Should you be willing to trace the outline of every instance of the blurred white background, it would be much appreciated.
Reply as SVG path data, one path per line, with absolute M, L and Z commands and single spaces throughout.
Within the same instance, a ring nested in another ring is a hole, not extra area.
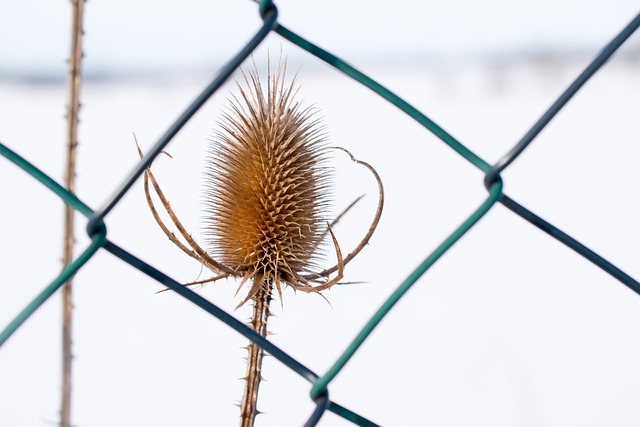
M 384 426 L 636 426 L 640 421 L 640 298 L 620 283 L 501 206 L 497 206 L 417 283 L 374 333 L 330 386 L 332 399 Z M 303 2 L 277 1 L 282 24 L 344 59 L 406 99 L 490 163 L 504 155 L 609 40 L 639 12 L 635 1 L 417 2 Z M 376 95 L 273 33 L 254 55 L 259 68 L 266 71 L 267 52 L 287 55 L 291 71 L 299 69 L 300 97 L 319 108 L 332 141 L 375 166 L 384 180 L 387 199 L 382 222 L 370 245 L 348 266 L 346 279 L 366 283 L 332 289 L 325 297 L 284 292 L 284 309 L 274 302 L 270 339 L 317 373 L 323 374 L 397 285 L 486 199 L 481 173 L 423 128 Z M 101 250 L 75 277 L 74 370 L 73 424 L 79 426 L 235 426 L 244 372 L 244 338 L 186 301 L 168 292 L 140 273 Z M 137 162 L 132 133 L 148 149 L 230 57 L 242 47 L 261 23 L 252 1 L 91 2 L 86 5 L 84 79 L 79 137 L 77 194 L 90 207 L 98 208 Z M 637 34 L 577 95 L 504 175 L 505 193 L 600 253 L 635 278 L 640 278 L 639 174 L 640 38 Z M 64 164 L 66 59 L 69 51 L 71 6 L 66 2 L 4 0 L 0 11 L 0 141 L 61 182 Z M 0 328 L 4 326 L 60 272 L 63 203 L 7 160 L 0 159 L 1 236 Z M 52 425 L 59 417 L 61 306 L 58 296 L 51 299 L 0 349 L 0 424 L 10 426 Z M 231 81 L 196 115 L 167 148 L 174 158 L 161 157 L 155 164 L 156 173 L 184 223 L 201 238 L 202 169 L 209 139 L 232 86 Z M 184 283 L 206 273 L 174 247 L 152 221 L 139 182 L 106 219 L 110 239 Z M 308 384 L 271 357 L 266 359 L 260 402 L 259 426 L 301 426 L 312 411 Z M 376 202 L 375 185 L 367 174 L 337 155 L 336 212 L 362 193 L 368 195 L 335 231 L 345 252 L 365 232 Z M 248 317 L 247 307 L 234 313 L 236 282 L 223 281 L 197 291 L 241 319 Z M 77 251 L 86 248 L 85 219 L 77 216 Z M 320 426 L 346 426 L 352 424 L 328 413 Z

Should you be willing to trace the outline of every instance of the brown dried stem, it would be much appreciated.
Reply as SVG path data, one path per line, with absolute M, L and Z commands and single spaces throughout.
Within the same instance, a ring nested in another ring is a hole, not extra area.
M 82 23 L 84 4 L 84 0 L 72 0 L 72 11 L 71 52 L 69 60 L 68 77 L 67 83 L 68 89 L 67 140 L 65 175 L 65 187 L 71 192 L 75 192 L 75 165 L 76 159 L 78 116 L 80 106 L 79 97 L 81 78 L 82 38 Z M 70 427 L 71 420 L 72 340 L 72 277 L 62 287 L 63 313 L 62 344 L 62 374 L 60 420 L 60 427 Z M 62 256 L 63 267 L 72 262 L 74 241 L 73 227 L 74 223 L 74 210 L 70 207 L 65 205 L 64 219 L 63 258 Z
M 282 301 L 282 284 L 303 292 L 320 292 L 338 284 L 344 275 L 344 268 L 367 244 L 379 222 L 384 202 L 384 190 L 379 176 L 372 166 L 356 158 L 343 148 L 326 146 L 324 134 L 313 109 L 303 107 L 294 99 L 297 92 L 296 84 L 285 85 L 286 64 L 282 60 L 274 76 L 269 63 L 266 88 L 261 84 L 257 70 L 242 74 L 245 85 L 238 84 L 239 97 L 232 96 L 230 108 L 223 116 L 219 130 L 214 134 L 206 175 L 206 218 L 205 229 L 211 249 L 207 252 L 197 243 L 179 220 L 149 167 L 144 174 L 144 187 L 147 203 L 155 220 L 169 240 L 185 253 L 211 270 L 216 277 L 191 283 L 206 283 L 224 277 L 240 278 L 239 290 L 251 282 L 250 290 L 238 305 L 253 300 L 253 314 L 250 325 L 259 335 L 266 336 L 270 302 L 275 291 Z M 379 198 L 377 209 L 367 233 L 357 246 L 344 258 L 332 228 L 359 199 L 346 208 L 331 224 L 326 222 L 326 208 L 330 204 L 331 170 L 327 155 L 327 149 L 338 149 L 347 153 L 354 162 L 369 169 L 378 184 Z M 255 423 L 263 357 L 263 350 L 253 343 L 247 346 L 248 354 L 244 393 L 241 403 L 241 427 L 251 427 Z M 337 259 L 335 266 L 313 274 L 318 253 L 317 249 L 327 233 L 331 236 Z M 155 197 L 171 221 L 165 224 L 154 204 Z M 173 224 L 178 233 L 171 231 L 167 225 Z
M 245 386 L 242 400 L 240 404 L 240 427 L 253 427 L 256 416 L 261 413 L 257 408 L 259 386 L 262 379 L 262 364 L 264 353 L 263 349 L 254 343 L 252 341 L 247 347 L 248 354 L 247 359 L 247 370 L 245 378 Z M 253 314 L 249 326 L 262 336 L 267 336 L 267 322 L 270 314 L 269 305 L 272 298 L 272 291 L 273 285 L 269 283 L 263 285 L 256 295 L 252 298 L 253 304 Z
M 209 281 L 214 281 L 236 272 L 212 259 L 202 247 L 193 239 L 191 235 L 182 224 L 173 210 L 169 201 L 162 190 L 153 173 L 150 166 L 144 173 L 144 188 L 146 200 L 152 214 L 156 222 L 171 242 L 177 246 L 188 255 L 215 272 L 221 271 L 225 274 L 221 274 L 216 278 Z M 193 250 L 185 246 L 167 227 L 162 220 L 154 204 L 149 187 L 149 181 L 150 181 L 160 201 L 171 220 L 182 236 L 187 242 Z M 134 134 L 134 138 L 139 155 L 142 159 L 143 153 Z
M 302 281 L 314 280 L 321 277 L 325 277 L 337 270 L 341 271 L 341 269 L 355 257 L 368 243 L 376 229 L 381 217 L 384 205 L 384 189 L 381 178 L 375 169 L 368 163 L 358 159 L 350 152 L 346 149 L 341 147 L 330 147 L 344 152 L 350 157 L 352 161 L 367 168 L 371 172 L 375 179 L 378 187 L 379 195 L 378 203 L 374 217 L 366 234 L 357 246 L 343 259 L 339 259 L 337 264 L 320 272 L 299 276 Z M 350 205 L 347 209 L 350 209 L 361 197 Z M 317 292 L 308 287 L 307 292 Z M 344 213 L 344 212 L 333 222 L 336 223 Z

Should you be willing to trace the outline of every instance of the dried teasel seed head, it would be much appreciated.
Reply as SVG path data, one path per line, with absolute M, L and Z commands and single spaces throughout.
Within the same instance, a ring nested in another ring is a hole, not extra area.
M 231 97 L 229 111 L 223 115 L 219 131 L 214 134 L 206 171 L 205 232 L 211 256 L 244 277 L 243 282 L 253 278 L 253 285 L 244 301 L 252 297 L 261 287 L 276 284 L 279 291 L 281 282 L 292 282 L 295 277 L 316 267 L 319 246 L 327 229 L 327 212 L 330 206 L 330 189 L 333 173 L 328 162 L 328 153 L 322 128 L 313 108 L 303 108 L 296 99 L 297 87 L 294 80 L 290 85 L 285 85 L 286 64 L 282 61 L 274 75 L 268 70 L 266 92 L 255 69 L 248 74 L 243 73 L 244 85 L 238 83 L 239 97 Z

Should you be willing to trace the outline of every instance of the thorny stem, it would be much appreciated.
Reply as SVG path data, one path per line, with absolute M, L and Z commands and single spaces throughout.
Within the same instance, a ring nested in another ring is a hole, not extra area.
M 256 415 L 260 413 L 257 409 L 257 403 L 259 387 L 262 377 L 262 363 L 264 352 L 262 348 L 252 342 L 247 347 L 248 352 L 247 361 L 247 367 L 243 397 L 240 406 L 241 413 L 240 418 L 240 427 L 253 427 Z M 267 322 L 270 314 L 269 305 L 272 298 L 272 290 L 273 286 L 270 282 L 268 285 L 261 288 L 252 299 L 253 305 L 253 314 L 249 326 L 262 336 L 266 336 L 267 332 Z
M 71 192 L 75 192 L 75 168 L 79 104 L 79 92 L 81 79 L 82 35 L 82 23 L 84 0 L 71 0 L 72 6 L 72 18 L 71 51 L 69 62 L 67 86 L 68 86 L 67 137 L 67 142 L 65 176 L 65 187 Z M 61 393 L 60 427 L 71 427 L 71 390 L 72 366 L 72 277 L 65 284 L 62 290 L 63 318 L 62 337 L 62 370 Z M 67 266 L 73 259 L 74 236 L 73 232 L 74 216 L 74 210 L 69 206 L 65 204 L 64 222 L 63 255 L 62 259 L 63 267 Z

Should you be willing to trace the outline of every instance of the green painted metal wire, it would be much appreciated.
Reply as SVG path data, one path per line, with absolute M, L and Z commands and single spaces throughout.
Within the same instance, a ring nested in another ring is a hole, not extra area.
M 106 239 L 106 231 L 104 230 L 93 235 L 91 244 L 74 261 L 67 265 L 57 277 L 31 302 L 9 324 L 0 334 L 0 346 L 2 346 L 15 331 L 47 300 L 83 266 L 102 246 Z
M 0 334 L 0 348 L 19 327 L 102 247 L 109 252 L 168 287 L 189 301 L 203 309 L 262 347 L 274 357 L 313 384 L 319 376 L 313 372 L 279 348 L 237 319 L 191 290 L 126 251 L 106 238 L 106 229 L 103 224 L 92 236 L 92 242 L 75 260 L 64 268 L 61 273 L 32 300 L 7 326 Z M 0 154 L 18 166 L 49 188 L 65 202 L 87 217 L 92 217 L 93 211 L 75 196 L 47 175 L 25 159 L 0 142 Z M 317 408 L 307 425 L 315 425 L 322 415 L 331 404 L 327 393 L 317 399 Z M 362 421 L 363 425 L 376 425 L 363 417 L 339 405 L 334 405 L 333 409 L 338 408 L 345 417 Z
M 356 81 L 362 84 L 376 93 L 397 107 L 430 131 L 472 164 L 481 170 L 486 172 L 489 169 L 490 165 L 465 146 L 458 141 L 442 128 L 407 102 L 388 89 L 337 57 L 299 36 L 281 25 L 279 25 L 273 30 L 280 35 L 331 65 Z
M 378 425 L 358 415 L 334 402 L 331 402 L 328 409 L 335 414 L 359 426 L 368 427 L 378 427 Z
M 72 276 L 91 258 L 104 243 L 106 236 L 106 230 L 102 229 L 94 235 L 91 243 L 82 253 L 79 257 L 63 269 L 59 275 L 30 303 L 0 333 L 0 346 L 2 346 L 15 331 L 50 297 Z M 67 204 L 87 217 L 94 212 L 71 193 L 18 154 L 0 142 L 0 154 L 29 174 L 56 194 Z
M 277 23 L 278 14 L 277 9 L 273 7 L 263 15 L 264 24 L 251 39 L 222 69 L 211 82 L 195 99 L 175 121 L 164 134 L 141 160 L 129 175 L 90 220 L 87 227 L 90 236 L 93 228 L 97 226 L 111 210 L 151 164 L 157 155 L 161 152 L 183 127 L 206 102 L 227 80 L 233 73 L 259 45 L 266 37 Z
M 312 398 L 325 390 L 327 386 L 342 369 L 370 334 L 395 305 L 428 269 L 483 217 L 500 198 L 502 194 L 502 181 L 496 181 L 490 190 L 490 194 L 487 200 L 466 220 L 432 253 L 409 275 L 391 295 L 371 318 L 335 363 L 329 369 L 326 374 L 315 382 L 310 392 Z
M 491 176 L 497 175 L 514 161 L 529 145 L 541 131 L 583 86 L 609 59 L 628 38 L 637 30 L 640 25 L 640 13 L 635 18 L 620 31 L 599 53 L 588 65 L 585 69 L 570 85 L 522 138 L 517 144 L 494 165 L 488 175 L 489 181 Z
M 566 103 L 640 25 L 640 14 L 633 19 L 602 51 L 514 147 L 493 166 L 481 158 L 422 113 L 388 89 L 340 59 L 278 23 L 278 10 L 271 0 L 261 0 L 258 7 L 263 24 L 247 45 L 224 66 L 222 70 L 166 132 L 134 169 L 115 189 L 113 195 L 95 212 L 56 182 L 9 148 L 0 143 L 0 154 L 31 175 L 56 194 L 67 204 L 88 218 L 87 231 L 92 240 L 89 246 L 50 283 L 0 334 L 0 346 L 71 276 L 75 273 L 102 247 L 111 254 L 158 281 L 260 346 L 277 359 L 311 383 L 310 396 L 317 405 L 304 426 L 315 426 L 327 410 L 357 425 L 370 427 L 378 425 L 329 399 L 329 385 L 382 320 L 398 302 L 434 264 L 447 251 L 499 202 L 521 217 L 583 256 L 639 294 L 640 284 L 601 256 L 502 193 L 502 182 L 500 174 L 532 141 Z M 192 291 L 108 240 L 104 219 L 154 159 L 199 109 L 222 85 L 271 31 L 276 33 L 328 63 L 349 77 L 370 89 L 417 121 L 470 163 L 485 173 L 485 181 L 489 194 L 483 204 L 462 224 L 404 280 L 375 313 L 324 375 L 319 376 L 266 339 L 253 331 L 242 322 Z
M 67 190 L 62 186 L 45 174 L 32 164 L 21 156 L 0 142 L 0 154 L 40 182 L 61 198 L 64 202 L 85 216 L 89 217 L 93 212 L 89 207 L 82 202 L 74 195 Z

